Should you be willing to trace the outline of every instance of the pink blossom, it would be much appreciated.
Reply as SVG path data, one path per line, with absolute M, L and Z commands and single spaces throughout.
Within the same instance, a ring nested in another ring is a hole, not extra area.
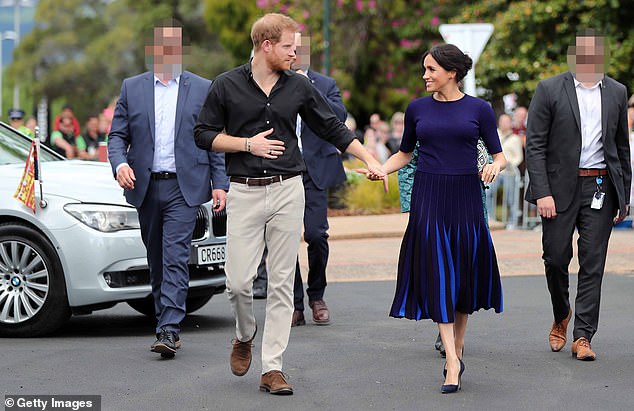
M 371 9 L 375 9 L 376 7 L 376 1 L 374 0 L 369 0 L 368 3 L 368 7 Z
M 410 48 L 412 46 L 412 42 L 408 39 L 401 39 L 400 42 L 400 47 L 406 48 Z
M 440 20 L 438 16 L 434 16 L 431 20 L 431 26 L 434 27 L 438 26 L 440 22 Z
M 356 8 L 358 12 L 362 12 L 363 10 L 363 1 L 361 0 L 356 0 L 355 5 Z
M 393 28 L 397 28 L 403 25 L 403 21 L 398 19 L 391 21 L 391 25 Z
M 302 15 L 304 19 L 308 19 L 310 16 L 310 12 L 308 10 L 304 10 L 302 14 Z
M 394 75 L 393 71 L 391 70 L 389 70 L 386 74 L 386 79 L 387 81 L 391 81 L 393 79 Z
M 345 99 L 349 99 L 351 96 L 351 91 L 349 90 L 343 90 L 342 93 L 342 97 Z
M 285 4 L 280 6 L 279 11 L 280 13 L 285 14 L 288 12 L 289 6 Z
M 337 7 L 341 8 L 344 4 L 344 0 L 337 0 Z
M 268 5 L 269 1 L 267 0 L 257 0 L 256 3 L 257 7 L 261 9 L 266 8 Z

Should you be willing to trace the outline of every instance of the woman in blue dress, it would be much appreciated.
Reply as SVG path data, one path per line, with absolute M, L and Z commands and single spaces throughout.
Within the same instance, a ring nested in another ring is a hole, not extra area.
M 410 214 L 400 251 L 396 291 L 389 316 L 416 320 L 431 319 L 437 323 L 446 352 L 445 379 L 440 392 L 447 393 L 457 392 L 460 387 L 460 378 L 464 370 L 462 355 L 468 315 L 480 309 L 493 309 L 498 313 L 502 311 L 502 290 L 495 252 L 485 219 L 481 197 L 481 182 L 488 183 L 494 181 L 506 164 L 499 140 L 494 112 L 487 102 L 464 94 L 458 85 L 472 66 L 472 60 L 453 44 L 438 45 L 424 53 L 422 63 L 426 88 L 433 95 L 416 99 L 409 104 L 405 114 L 405 126 L 400 151 L 390 157 L 384 165 L 385 173 L 391 173 L 403 167 L 411 160 L 413 151 L 418 141 L 418 159 L 411 196 Z M 483 140 L 493 159 L 492 163 L 485 165 L 479 177 L 477 165 L 477 144 L 479 137 Z M 368 178 L 379 179 L 369 173 Z

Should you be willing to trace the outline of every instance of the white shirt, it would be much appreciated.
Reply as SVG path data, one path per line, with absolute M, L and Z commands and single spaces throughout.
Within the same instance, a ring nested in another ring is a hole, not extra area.
M 170 80 L 166 85 L 160 82 L 159 78 L 154 75 L 154 104 L 155 126 L 154 154 L 152 168 L 152 172 L 160 172 L 165 171 L 172 172 L 176 172 L 174 148 L 176 110 L 180 76 Z
M 601 116 L 602 107 L 601 102 L 601 80 L 589 89 L 576 79 L 574 79 L 575 89 L 579 106 L 582 143 L 579 168 L 606 168 L 603 151 Z

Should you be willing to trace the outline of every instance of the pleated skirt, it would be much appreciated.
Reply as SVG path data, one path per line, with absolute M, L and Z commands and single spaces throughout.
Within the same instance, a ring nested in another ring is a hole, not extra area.
M 440 175 L 416 171 L 411 198 L 411 207 L 409 219 L 402 243 L 399 258 L 396 291 L 390 313 L 392 317 L 417 320 L 428 319 L 441 323 L 454 323 L 456 311 L 469 314 L 481 309 L 493 309 L 499 313 L 503 310 L 502 289 L 496 255 L 484 215 L 481 184 L 478 175 Z

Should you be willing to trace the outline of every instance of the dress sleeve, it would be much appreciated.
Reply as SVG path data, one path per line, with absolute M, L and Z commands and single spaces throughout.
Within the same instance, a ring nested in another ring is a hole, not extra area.
M 412 102 L 410 103 L 407 108 L 405 112 L 404 121 L 404 128 L 403 135 L 400 147 L 400 151 L 408 153 L 412 152 L 414 149 L 417 141 L 415 115 Z
M 482 101 L 480 112 L 480 117 L 479 121 L 480 127 L 480 136 L 484 142 L 490 155 L 502 152 L 502 148 L 497 130 L 497 126 L 494 111 L 488 103 Z

